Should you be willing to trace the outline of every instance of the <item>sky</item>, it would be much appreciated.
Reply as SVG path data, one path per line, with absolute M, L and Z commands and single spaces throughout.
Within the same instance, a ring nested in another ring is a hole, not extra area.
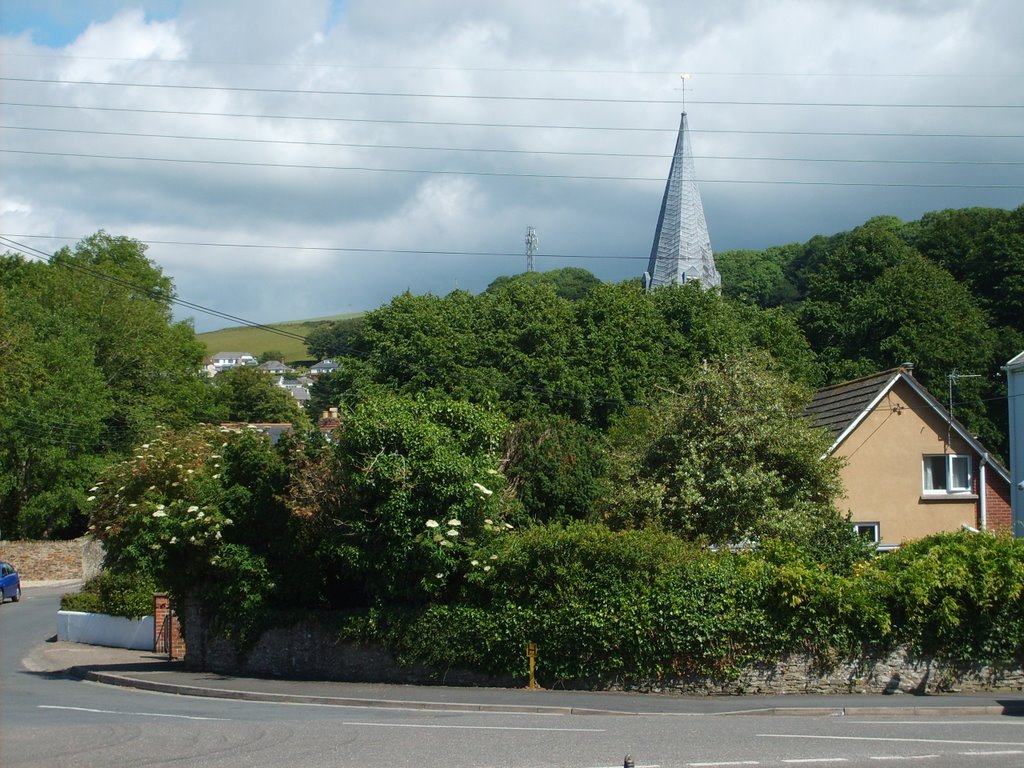
M 479 293 L 496 277 L 526 271 L 526 228 L 537 233 L 536 270 L 579 266 L 610 282 L 637 277 L 646 268 L 681 110 L 686 112 L 713 250 L 760 249 L 848 230 L 879 214 L 914 220 L 931 210 L 976 206 L 1014 208 L 1024 203 L 1024 20 L 1017 0 L 511 0 L 139 0 L 0 0 L 0 236 L 47 254 L 100 230 L 141 240 L 185 301 L 250 321 L 268 323 L 374 309 L 404 291 L 444 295 L 457 288 Z M 203 331 L 240 324 L 179 305 L 175 314 Z

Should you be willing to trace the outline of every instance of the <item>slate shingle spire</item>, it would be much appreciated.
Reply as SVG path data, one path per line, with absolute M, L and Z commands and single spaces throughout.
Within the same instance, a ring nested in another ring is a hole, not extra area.
M 720 286 L 721 278 L 715 265 L 698 186 L 696 180 L 685 110 L 682 115 L 672 163 L 664 194 L 647 271 L 644 276 L 645 287 L 651 289 L 674 283 L 682 283 L 692 280 L 699 280 L 705 288 Z

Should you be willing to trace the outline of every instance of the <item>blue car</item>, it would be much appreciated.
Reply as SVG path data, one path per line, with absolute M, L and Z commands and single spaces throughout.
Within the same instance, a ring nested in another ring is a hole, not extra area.
M 10 598 L 13 602 L 19 602 L 21 595 L 20 577 L 13 566 L 6 562 L 0 562 L 0 604 Z

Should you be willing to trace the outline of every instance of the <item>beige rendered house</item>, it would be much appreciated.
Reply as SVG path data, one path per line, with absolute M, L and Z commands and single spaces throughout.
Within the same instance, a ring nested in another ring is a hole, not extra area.
M 937 532 L 964 529 L 1011 531 L 1010 486 L 1009 472 L 913 377 L 911 366 L 904 366 L 817 391 L 806 413 L 835 437 L 829 453 L 845 459 L 842 477 L 847 495 L 837 501 L 840 511 L 849 511 L 856 530 L 885 549 Z

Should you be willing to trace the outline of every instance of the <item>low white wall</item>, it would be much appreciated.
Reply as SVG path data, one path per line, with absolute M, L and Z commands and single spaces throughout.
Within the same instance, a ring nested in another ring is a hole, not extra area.
M 59 610 L 57 616 L 58 640 L 110 647 L 153 651 L 154 647 L 154 620 L 152 616 L 135 619 L 130 619 L 100 614 Z

